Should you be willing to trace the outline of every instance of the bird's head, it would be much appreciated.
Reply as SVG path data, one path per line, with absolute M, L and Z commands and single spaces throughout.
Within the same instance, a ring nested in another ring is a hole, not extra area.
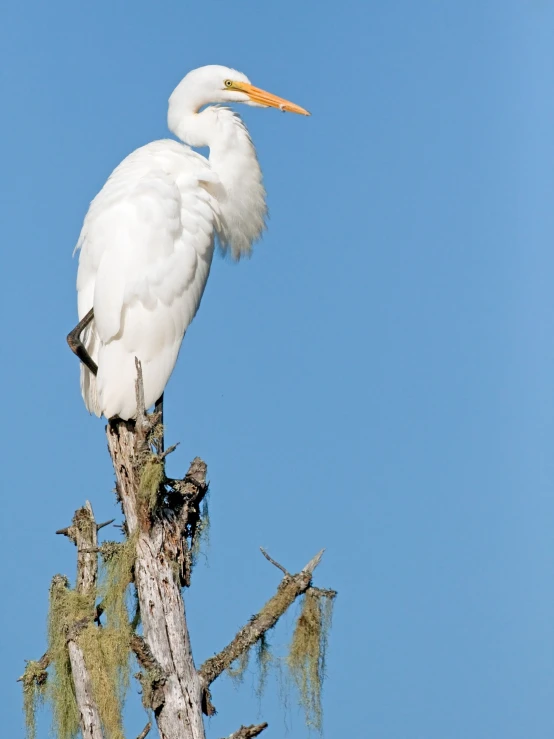
M 274 107 L 286 112 L 291 112 L 309 116 L 309 112 L 296 104 L 253 86 L 244 74 L 228 67 L 217 65 L 208 65 L 191 71 L 182 80 L 172 94 L 169 100 L 170 109 L 181 109 L 186 106 L 190 112 L 196 112 L 202 107 L 210 103 L 242 103 L 253 106 L 262 107 Z

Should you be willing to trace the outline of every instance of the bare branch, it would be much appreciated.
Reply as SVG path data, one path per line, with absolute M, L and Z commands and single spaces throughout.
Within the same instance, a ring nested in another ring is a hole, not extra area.
M 303 571 L 308 573 L 313 574 L 313 572 L 319 564 L 321 560 L 324 553 L 325 549 L 322 549 L 319 553 L 312 558 L 308 564 L 304 567 Z
M 311 585 L 311 579 L 313 571 L 320 561 L 323 551 L 311 560 L 301 572 L 295 575 L 286 574 L 279 585 L 276 593 L 264 606 L 236 635 L 232 641 L 222 651 L 205 661 L 199 671 L 205 686 L 208 686 L 242 654 L 258 641 L 263 634 L 273 627 L 297 597 L 303 594 Z
M 227 739 L 251 739 L 259 735 L 268 725 L 265 721 L 264 723 L 258 725 L 242 726 L 237 731 L 230 735 Z
M 157 455 L 159 460 L 161 461 L 165 459 L 168 455 L 174 452 L 179 445 L 179 442 L 171 446 L 166 450 Z
M 86 619 L 73 624 L 68 634 L 68 649 L 76 700 L 80 711 L 82 736 L 88 739 L 103 739 L 102 726 L 98 709 L 94 697 L 91 679 L 85 663 L 83 652 L 77 641 L 78 634 L 87 623 Z M 88 500 L 84 506 L 75 512 L 72 523 L 65 533 L 77 546 L 77 570 L 76 589 L 80 594 L 85 595 L 95 592 L 98 572 L 97 545 L 97 528 L 91 504 Z
M 115 521 L 115 519 L 111 519 L 111 520 L 104 522 L 100 524 L 97 524 L 97 531 L 98 531 L 107 526 L 111 524 Z
M 143 431 L 145 424 L 146 415 L 145 408 L 144 389 L 142 367 L 140 360 L 135 356 L 135 365 L 137 372 L 137 377 L 135 385 L 137 408 L 137 414 L 136 421 L 137 431 Z
M 147 736 L 151 729 L 151 724 L 149 721 L 137 738 L 138 739 L 143 739 Z
M 181 534 L 177 549 L 174 557 L 180 568 L 179 576 L 181 585 L 185 587 L 190 587 L 193 562 L 192 550 L 200 518 L 200 504 L 208 492 L 209 484 L 206 479 L 207 473 L 207 465 L 197 456 L 192 461 L 188 471 L 184 478 L 180 480 L 166 478 L 166 485 L 170 486 L 171 490 L 167 497 L 169 505 L 173 510 L 176 516 L 175 527 Z
M 90 593 L 95 589 L 98 575 L 98 562 L 97 553 L 98 549 L 97 528 L 90 502 L 86 501 L 85 506 L 76 511 L 72 523 L 70 537 L 76 545 L 78 550 L 76 589 L 83 594 Z
M 273 559 L 270 556 L 265 550 L 263 547 L 260 547 L 260 550 L 265 558 L 276 567 L 283 572 L 285 576 L 290 576 L 290 573 L 281 565 Z
M 198 505 L 205 496 L 208 490 L 209 486 L 206 480 L 207 472 L 207 465 L 201 458 L 195 457 L 190 464 L 189 470 L 182 480 L 168 479 L 167 481 L 181 496 L 186 497 L 189 504 Z
M 199 457 L 195 457 L 190 464 L 189 469 L 185 477 L 185 481 L 192 481 L 197 486 L 206 486 L 207 464 Z

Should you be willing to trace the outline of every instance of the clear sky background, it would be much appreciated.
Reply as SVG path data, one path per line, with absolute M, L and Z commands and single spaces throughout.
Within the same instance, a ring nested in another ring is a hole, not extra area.
M 554 734 L 554 4 L 550 0 L 292 1 L 31 2 L 7 0 L 0 23 L 2 318 L 2 513 L 0 519 L 2 737 L 24 736 L 19 684 L 24 659 L 43 654 L 49 580 L 58 571 L 74 576 L 75 551 L 66 539 L 53 535 L 88 497 L 100 521 L 117 515 L 103 422 L 87 415 L 80 398 L 77 363 L 64 341 L 76 321 L 74 246 L 89 202 L 118 162 L 137 146 L 166 135 L 166 99 L 187 70 L 209 62 L 235 66 L 259 85 L 312 110 L 311 119 L 254 109 L 241 110 L 254 138 L 265 175 L 271 213 L 270 228 L 250 261 L 236 265 L 218 258 L 166 394 L 167 440 L 182 442 L 169 463 L 170 474 L 182 473 L 197 453 L 208 461 L 211 486 L 212 541 L 207 566 L 198 565 L 187 606 L 197 664 L 222 647 L 274 591 L 280 576 L 257 551 L 260 544 L 294 572 L 326 546 L 316 583 L 338 589 L 324 694 L 325 736 L 331 739 L 547 739 Z M 309 735 L 293 700 L 283 713 L 274 681 L 259 704 L 253 670 L 239 690 L 225 677 L 213 687 L 218 714 L 208 725 L 209 739 L 226 736 L 242 723 L 269 720 L 268 739 Z M 128 737 L 137 736 L 146 720 L 135 695 L 127 719 Z M 276 649 L 285 649 L 294 621 L 293 612 L 271 637 Z M 48 736 L 49 715 L 41 714 L 38 737 Z

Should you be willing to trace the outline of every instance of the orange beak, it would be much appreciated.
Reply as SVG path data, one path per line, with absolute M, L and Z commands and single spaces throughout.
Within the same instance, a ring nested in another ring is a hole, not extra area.
M 307 110 L 289 101 L 272 94 L 245 82 L 238 82 L 233 81 L 233 88 L 246 93 L 253 102 L 266 107 L 274 107 L 286 112 L 301 114 L 307 116 L 311 115 Z

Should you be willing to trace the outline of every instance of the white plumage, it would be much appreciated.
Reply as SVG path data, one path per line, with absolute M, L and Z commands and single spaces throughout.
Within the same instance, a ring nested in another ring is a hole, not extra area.
M 229 109 L 216 106 L 197 112 L 208 102 L 242 102 L 308 114 L 303 109 L 252 86 L 244 75 L 226 67 L 212 66 L 196 69 L 185 77 L 169 99 L 168 127 L 183 141 L 193 146 L 210 146 L 209 160 L 175 140 L 156 141 L 136 150 L 117 167 L 90 205 L 76 249 L 80 250 L 77 284 L 79 320 L 93 308 L 95 317 L 82 334 L 83 345 L 99 369 L 96 377 L 81 364 L 81 389 L 87 409 L 99 415 L 129 419 L 136 415 L 135 386 L 135 356 L 142 362 L 146 406 L 152 405 L 162 394 L 175 365 L 185 331 L 196 314 L 210 272 L 216 234 L 222 249 L 230 249 L 235 258 L 248 253 L 265 226 L 266 207 L 262 176 L 251 139 L 241 119 Z

